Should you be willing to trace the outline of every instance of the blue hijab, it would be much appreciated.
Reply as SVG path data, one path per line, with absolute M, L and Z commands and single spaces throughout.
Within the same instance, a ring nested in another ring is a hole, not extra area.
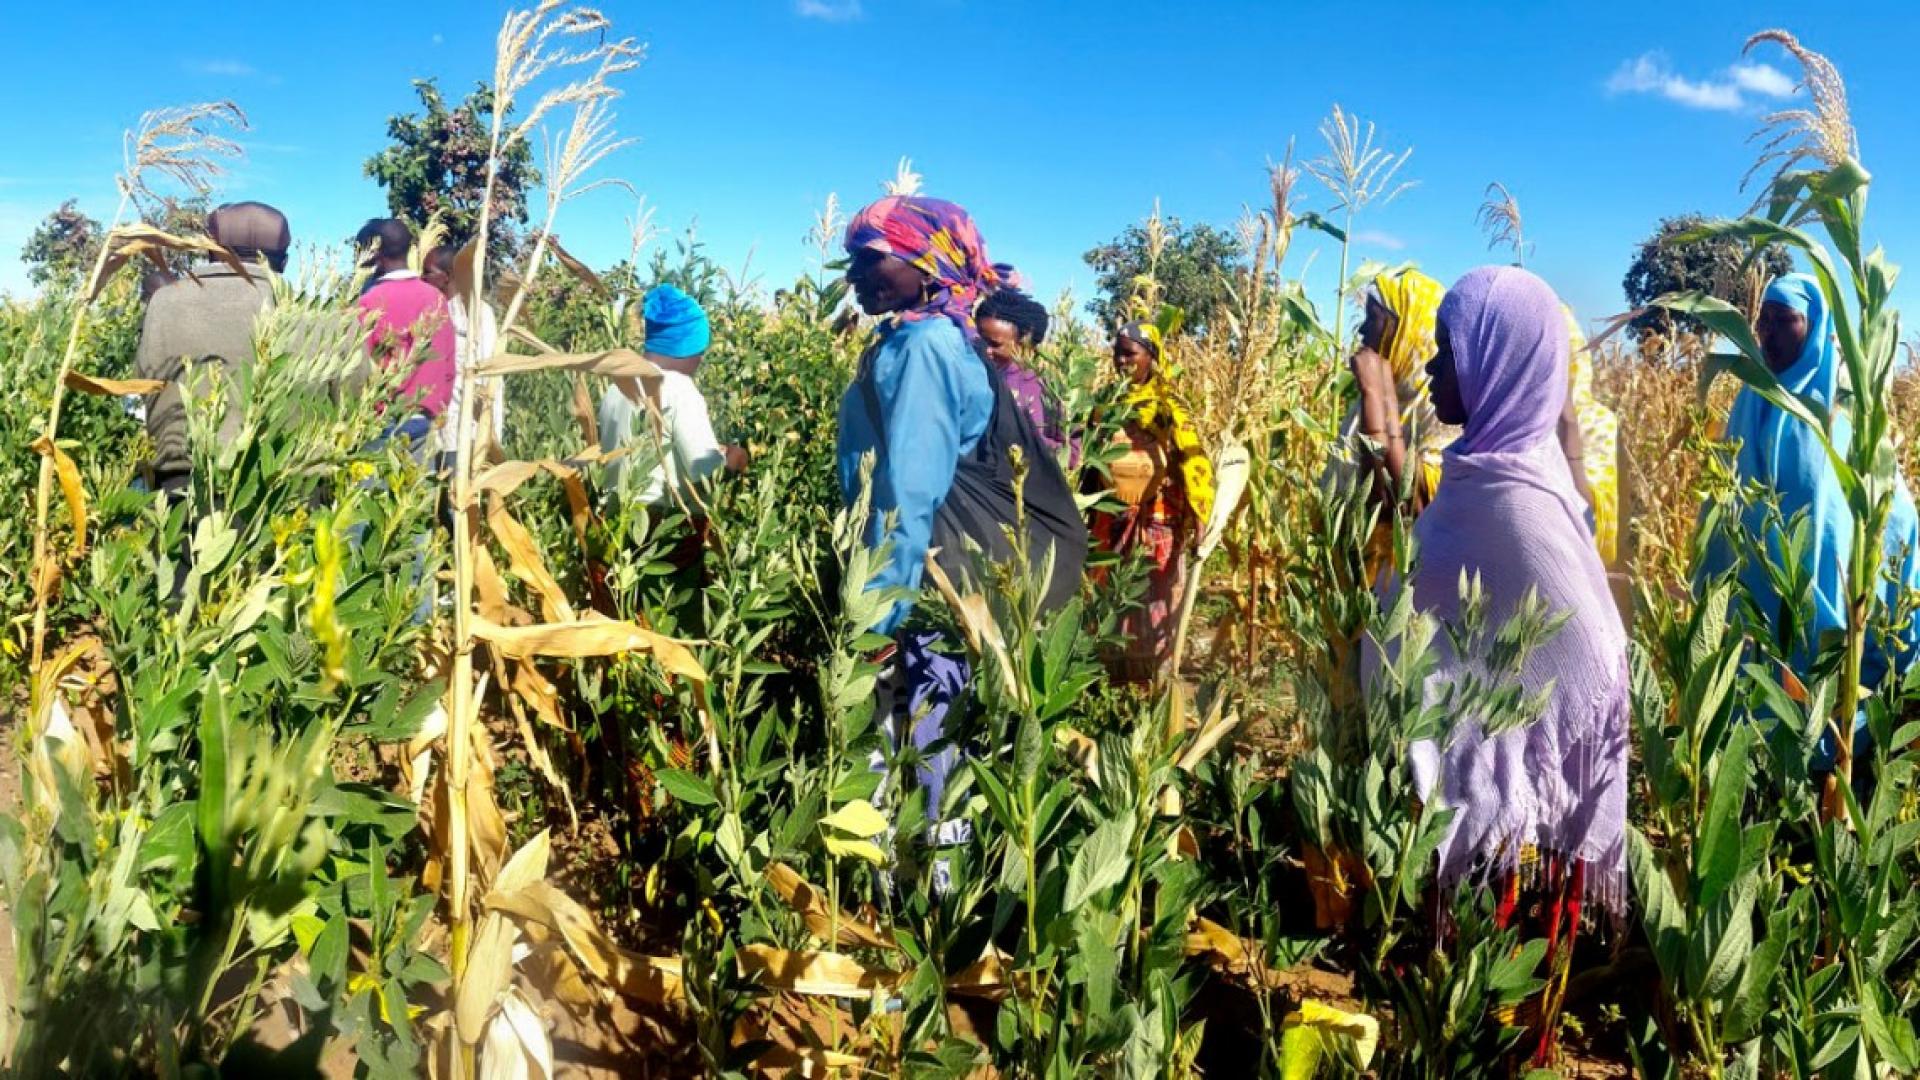
M 1740 442 L 1735 465 L 1740 479 L 1757 483 L 1777 495 L 1782 519 L 1790 523 L 1804 513 L 1810 527 L 1806 572 L 1812 581 L 1816 608 L 1813 620 L 1789 649 L 1797 673 L 1805 675 L 1820 635 L 1846 628 L 1845 576 L 1853 539 L 1852 518 L 1843 489 L 1816 431 L 1770 404 L 1750 388 L 1741 390 L 1729 415 L 1726 438 Z M 1815 278 L 1797 272 L 1773 280 L 1763 300 L 1784 305 L 1805 315 L 1809 332 L 1799 358 L 1778 377 L 1786 389 L 1833 412 L 1832 438 L 1836 449 L 1845 454 L 1853 433 L 1844 407 L 1838 408 L 1840 365 L 1832 313 Z M 1920 519 L 1904 479 L 1898 480 L 1883 542 L 1881 596 L 1889 612 L 1898 610 L 1903 591 L 1920 589 Z M 1904 670 L 1920 637 L 1920 621 L 1893 628 L 1892 641 L 1869 637 L 1862 682 L 1872 689 L 1891 671 Z M 1777 620 L 1780 603 L 1764 566 L 1750 560 L 1741 573 L 1741 579 L 1762 610 Z M 1746 534 L 1766 537 L 1769 557 L 1780 561 L 1784 540 L 1763 506 L 1750 506 L 1742 516 Z M 1718 543 L 1708 571 L 1722 571 L 1730 560 L 1724 545 Z

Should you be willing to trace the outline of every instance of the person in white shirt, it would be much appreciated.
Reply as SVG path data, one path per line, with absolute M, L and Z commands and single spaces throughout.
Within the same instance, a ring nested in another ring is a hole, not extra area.
M 435 247 L 424 259 L 421 277 L 446 295 L 456 336 L 459 363 L 456 367 L 453 385 L 453 401 L 459 401 L 463 380 L 461 368 L 494 355 L 498 342 L 496 315 L 490 305 L 482 302 L 477 320 L 470 318 L 468 311 L 469 280 L 463 286 L 457 267 L 458 248 L 451 244 Z M 491 391 L 491 425 L 494 444 L 504 444 L 505 390 L 497 378 L 482 381 Z M 457 449 L 456 429 L 450 424 L 441 424 L 439 438 L 439 452 L 450 457 Z M 468 348 L 470 336 L 478 348 L 469 356 Z
M 607 464 L 607 483 L 616 490 L 624 490 L 623 479 L 629 459 L 653 464 L 644 479 L 634 477 L 638 498 L 648 506 L 667 504 L 676 496 L 686 502 L 692 489 L 723 469 L 734 475 L 745 471 L 750 460 L 744 448 L 721 444 L 715 435 L 706 402 L 693 378 L 711 342 L 708 317 L 698 302 L 674 285 L 660 285 L 649 291 L 644 301 L 645 355 L 662 373 L 658 402 L 660 417 L 659 446 L 649 446 L 653 436 L 644 406 L 636 404 L 616 386 L 609 386 L 599 406 L 598 423 L 602 452 L 627 447 L 630 453 Z M 698 515 L 698 504 L 689 507 Z

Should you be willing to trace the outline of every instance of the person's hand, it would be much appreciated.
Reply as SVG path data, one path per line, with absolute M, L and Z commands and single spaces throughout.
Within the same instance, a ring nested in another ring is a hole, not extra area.
M 724 448 L 725 466 L 728 472 L 734 474 L 744 473 L 749 467 L 751 463 L 751 454 L 742 446 L 728 446 Z

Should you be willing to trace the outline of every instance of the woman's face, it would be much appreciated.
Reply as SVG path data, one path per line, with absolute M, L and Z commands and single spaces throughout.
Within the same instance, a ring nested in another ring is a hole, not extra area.
M 876 316 L 902 310 L 920 301 L 927 278 L 922 271 L 894 255 L 865 248 L 853 253 L 846 277 L 854 290 L 858 304 L 867 315 Z
M 1385 356 L 1397 328 L 1397 317 L 1394 312 L 1372 296 L 1368 296 L 1365 305 L 1365 315 L 1360 328 L 1361 341 L 1365 347 L 1380 355 Z
M 1797 362 L 1805 346 L 1809 332 L 1809 324 L 1805 314 L 1787 305 L 1771 301 L 1762 303 L 1754 328 L 1768 365 L 1775 374 L 1784 373 Z
M 1449 335 L 1444 323 L 1436 325 L 1436 354 L 1425 367 L 1430 380 L 1429 393 L 1437 418 L 1443 423 L 1456 426 L 1467 424 L 1468 417 L 1459 385 L 1457 367 Z
M 1136 385 L 1142 385 L 1151 380 L 1154 358 L 1151 348 L 1129 336 L 1121 335 L 1116 339 L 1114 347 L 1114 360 L 1116 368 L 1121 375 Z
M 1003 368 L 1023 361 L 1029 351 L 1029 347 L 1014 324 L 998 318 L 990 317 L 978 320 L 977 329 L 985 345 L 987 358 L 995 364 Z

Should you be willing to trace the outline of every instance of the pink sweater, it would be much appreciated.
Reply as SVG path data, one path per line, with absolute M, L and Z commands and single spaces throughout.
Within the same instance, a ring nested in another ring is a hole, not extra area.
M 450 402 L 456 367 L 456 335 L 444 297 L 439 291 L 410 272 L 397 272 L 382 278 L 358 299 L 363 324 L 368 328 L 367 348 L 370 356 L 383 365 L 392 365 L 411 355 L 413 366 L 396 395 L 399 401 L 416 403 L 418 410 L 431 417 L 438 417 Z M 423 335 L 427 340 L 416 350 L 416 343 Z

